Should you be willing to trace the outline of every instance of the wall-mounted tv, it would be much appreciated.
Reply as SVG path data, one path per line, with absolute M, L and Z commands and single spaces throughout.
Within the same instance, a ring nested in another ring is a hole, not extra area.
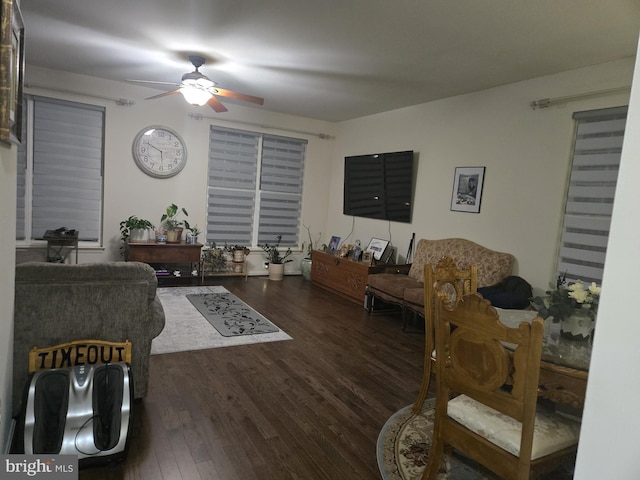
M 344 191 L 343 214 L 348 215 L 410 223 L 412 216 L 414 162 L 414 151 L 409 151 L 352 156 L 345 157 L 344 178 Z

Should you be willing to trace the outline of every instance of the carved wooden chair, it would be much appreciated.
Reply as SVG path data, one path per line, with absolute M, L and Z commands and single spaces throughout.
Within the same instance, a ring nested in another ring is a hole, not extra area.
M 549 411 L 537 409 L 537 395 L 543 334 L 543 320 L 537 316 L 531 323 L 523 322 L 516 328 L 510 328 L 501 323 L 495 309 L 478 294 L 465 295 L 455 308 L 450 309 L 437 298 L 436 313 L 437 394 L 433 439 L 423 480 L 437 478 L 443 452 L 454 448 L 491 470 L 501 477 L 509 479 L 526 479 L 554 469 L 569 455 L 575 455 L 579 434 L 579 423 Z
M 423 377 L 419 395 L 412 408 L 413 412 L 417 414 L 421 411 L 428 392 L 435 359 L 434 353 L 435 337 L 434 323 L 435 309 L 435 297 L 437 292 L 446 292 L 443 301 L 454 304 L 466 294 L 477 292 L 477 267 L 474 263 L 467 269 L 459 270 L 451 257 L 443 256 L 434 267 L 428 264 L 424 268 L 424 293 L 425 345 Z

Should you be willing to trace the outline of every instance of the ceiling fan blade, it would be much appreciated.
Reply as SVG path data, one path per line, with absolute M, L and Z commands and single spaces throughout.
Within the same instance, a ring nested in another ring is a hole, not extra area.
M 156 81 L 144 80 L 128 79 L 125 81 L 135 83 L 145 83 L 150 84 L 167 85 L 178 86 L 180 85 L 174 82 L 170 82 Z
M 175 89 L 177 90 L 167 91 L 169 92 L 164 92 L 160 94 L 146 98 L 145 100 L 155 99 L 164 97 L 170 95 L 180 93 L 180 89 Z
M 260 97 L 253 96 L 237 92 L 216 87 L 214 87 L 216 94 L 222 96 L 238 100 L 254 103 L 260 105 L 264 105 L 264 99 Z
M 207 103 L 215 112 L 220 113 L 228 111 L 228 109 L 214 96 L 212 96 L 207 102 Z

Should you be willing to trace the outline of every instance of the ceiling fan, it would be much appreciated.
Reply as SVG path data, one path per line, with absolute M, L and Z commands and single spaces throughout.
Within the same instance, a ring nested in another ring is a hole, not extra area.
M 181 93 L 187 102 L 195 106 L 201 106 L 207 104 L 215 111 L 219 113 L 224 112 L 228 110 L 217 97 L 225 97 L 248 102 L 260 105 L 264 105 L 264 99 L 262 98 L 220 88 L 212 81 L 198 70 L 205 62 L 205 57 L 194 55 L 188 57 L 196 69 L 192 72 L 183 75 L 180 84 L 167 82 L 150 81 L 142 80 L 128 80 L 132 82 L 172 85 L 179 87 L 179 88 L 150 97 L 145 100 L 155 99 L 174 94 Z

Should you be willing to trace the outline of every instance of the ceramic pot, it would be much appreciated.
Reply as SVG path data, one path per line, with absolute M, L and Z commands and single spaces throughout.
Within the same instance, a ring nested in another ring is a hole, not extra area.
M 166 232 L 167 236 L 167 243 L 180 243 L 182 236 L 183 228 L 178 228 L 174 230 L 169 230 Z
M 301 272 L 305 280 L 311 280 L 311 275 L 312 259 L 310 258 L 303 258 L 300 262 L 300 266 Z
M 129 239 L 127 240 L 131 243 L 138 243 L 147 242 L 148 240 L 148 230 L 146 229 L 131 229 L 129 235 Z
M 564 337 L 577 340 L 584 340 L 592 336 L 595 326 L 595 322 L 594 317 L 591 311 L 587 309 L 576 309 L 571 315 L 561 320 L 561 333 Z
M 269 277 L 268 275 L 269 280 L 281 281 L 283 279 L 284 273 L 284 269 L 285 265 L 283 264 L 276 264 L 270 263 L 268 267 L 268 269 Z

